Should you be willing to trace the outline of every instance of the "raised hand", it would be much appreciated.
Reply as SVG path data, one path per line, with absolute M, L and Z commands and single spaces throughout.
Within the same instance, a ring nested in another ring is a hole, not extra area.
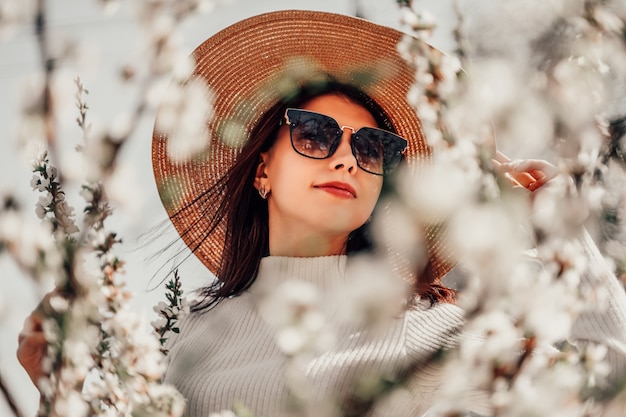
M 544 185 L 552 179 L 558 174 L 558 169 L 548 161 L 536 159 L 520 159 L 512 160 L 499 151 L 497 151 L 496 158 L 492 161 L 497 170 L 502 173 L 512 182 L 514 186 L 526 188 L 531 191 L 535 191 Z
M 24 368 L 36 387 L 40 379 L 43 375 L 43 360 L 47 350 L 47 342 L 44 335 L 43 326 L 44 316 L 42 310 L 43 304 L 48 302 L 51 292 L 44 297 L 44 299 L 37 308 L 26 318 L 23 328 L 18 337 L 17 359 Z

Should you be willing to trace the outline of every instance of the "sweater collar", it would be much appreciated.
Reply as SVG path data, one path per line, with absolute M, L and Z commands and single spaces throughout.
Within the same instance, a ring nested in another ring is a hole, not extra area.
M 345 280 L 345 276 L 347 256 L 343 255 L 335 256 L 305 257 L 268 256 L 261 259 L 257 276 L 256 282 L 265 285 L 272 285 L 291 280 L 305 281 L 314 285 L 319 289 L 327 289 L 341 281 Z

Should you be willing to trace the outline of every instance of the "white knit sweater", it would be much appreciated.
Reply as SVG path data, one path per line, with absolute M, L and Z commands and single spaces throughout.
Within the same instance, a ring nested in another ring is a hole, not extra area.
M 238 404 L 250 409 L 255 417 L 289 416 L 290 396 L 285 383 L 286 357 L 275 344 L 275 332 L 260 315 L 255 287 L 268 282 L 274 283 L 294 279 L 311 282 L 323 291 L 332 284 L 345 279 L 346 256 L 333 257 L 305 258 L 271 257 L 262 259 L 257 279 L 251 290 L 240 296 L 227 299 L 207 312 L 190 314 L 181 326 L 181 333 L 175 337 L 171 346 L 165 382 L 172 384 L 187 398 L 187 417 L 207 417 L 210 413 L 231 409 Z M 312 358 L 303 368 L 303 373 L 310 386 L 310 397 L 321 409 L 331 410 L 343 401 L 342 397 L 357 380 L 372 374 L 380 375 L 399 369 L 415 359 L 424 358 L 442 346 L 448 346 L 463 323 L 463 312 L 456 305 L 424 303 L 391 321 L 385 331 L 373 337 L 355 328 L 341 328 L 344 337 L 336 342 L 332 350 Z M 584 315 L 573 331 L 578 339 L 609 341 L 614 373 L 623 373 L 626 368 L 626 295 L 616 280 L 609 276 L 611 289 L 615 290 L 610 313 Z M 411 382 L 411 393 L 391 406 L 386 404 L 380 415 L 420 416 L 432 406 L 440 378 L 437 367 L 422 369 L 418 380 Z M 483 397 L 480 392 L 468 390 L 468 397 L 462 400 L 475 412 L 488 413 Z

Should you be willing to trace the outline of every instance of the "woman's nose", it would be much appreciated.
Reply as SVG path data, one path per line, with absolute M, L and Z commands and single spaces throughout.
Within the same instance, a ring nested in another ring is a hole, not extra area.
M 343 134 L 339 145 L 329 161 L 331 169 L 338 170 L 345 169 L 348 173 L 353 174 L 357 172 L 357 162 L 355 157 L 352 152 L 351 143 L 351 137 L 354 131 L 351 127 L 343 127 Z

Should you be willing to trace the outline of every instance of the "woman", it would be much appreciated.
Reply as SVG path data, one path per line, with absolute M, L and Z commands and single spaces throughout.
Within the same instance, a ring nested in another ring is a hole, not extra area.
M 282 415 L 288 398 L 283 381 L 285 355 L 275 342 L 275 333 L 258 311 L 261 294 L 266 287 L 275 288 L 293 278 L 314 284 L 321 292 L 346 281 L 346 255 L 372 249 L 366 226 L 382 190 L 384 178 L 400 160 L 407 141 L 382 129 L 386 116 L 370 98 L 346 85 L 329 82 L 312 94 L 299 94 L 294 100 L 282 101 L 270 109 L 252 132 L 250 141 L 229 172 L 224 185 L 222 214 L 229 214 L 226 226 L 226 242 L 218 272 L 220 284 L 205 289 L 206 300 L 195 307 L 196 312 L 184 324 L 181 337 L 175 340 L 170 352 L 170 367 L 165 379 L 187 396 L 189 415 L 204 415 L 209 411 L 232 408 L 238 400 L 253 410 L 254 415 Z M 433 353 L 437 347 L 447 344 L 461 322 L 461 311 L 451 304 L 439 304 L 431 309 L 428 301 L 420 304 L 401 320 L 393 320 L 383 337 L 372 340 L 367 336 L 351 337 L 308 364 L 316 369 L 308 373 L 315 396 L 329 406 L 330 392 L 344 392 L 367 372 L 392 372 L 413 359 Z M 422 285 L 425 290 L 420 296 L 437 301 L 450 301 L 453 292 L 436 283 Z M 343 329 L 343 336 L 358 334 L 359 328 Z M 173 218 L 186 215 L 189 205 L 174 213 Z M 354 357 L 346 353 L 356 350 L 362 352 Z M 206 344 L 207 334 L 215 343 Z M 266 136 L 259 133 L 265 130 L 272 132 Z M 202 205 L 214 206 L 211 202 L 203 201 Z M 206 377 L 219 374 L 219 378 Z
M 253 17 L 223 30 L 195 49 L 195 75 L 204 80 L 215 96 L 211 145 L 201 157 L 181 162 L 168 154 L 169 133 L 156 129 L 153 139 L 154 172 L 159 191 L 171 219 L 185 243 L 220 280 L 202 290 L 203 297 L 171 343 L 166 381 L 176 386 L 187 399 L 187 416 L 203 416 L 241 404 L 256 416 L 286 415 L 302 402 L 315 405 L 316 414 L 334 413 L 355 403 L 347 394 L 366 380 L 392 377 L 407 366 L 422 361 L 453 342 L 463 322 L 463 312 L 451 303 L 454 293 L 440 284 L 440 278 L 451 268 L 436 232 L 427 231 L 427 253 L 404 257 L 374 243 L 368 225 L 389 176 L 400 162 L 414 168 L 430 155 L 414 111 L 406 99 L 414 71 L 395 51 L 402 33 L 351 17 L 308 11 L 283 11 Z M 316 288 L 323 296 L 332 287 L 349 280 L 352 255 L 365 252 L 388 256 L 393 272 L 414 285 L 413 298 L 402 313 L 389 318 L 383 329 L 373 334 L 358 323 L 343 323 L 333 348 L 313 353 L 295 367 L 305 377 L 305 390 L 295 389 L 286 373 L 293 370 L 289 358 L 259 307 L 267 288 L 278 288 L 294 278 Z M 410 393 L 376 411 L 390 415 L 421 415 L 433 405 L 440 376 L 435 367 L 427 366 L 410 383 Z M 34 381 L 40 368 L 35 360 L 29 360 L 27 351 L 33 338 L 23 337 L 18 355 Z M 467 398 L 461 399 L 469 409 L 488 414 L 479 392 L 468 390 Z M 581 338 L 596 339 L 606 336 L 589 329 Z M 607 319 L 600 320 L 616 334 L 623 330 Z M 246 132 L 245 146 L 239 147 L 242 137 L 232 132 Z M 526 183 L 541 183 L 546 179 L 532 176 Z M 617 355 L 616 366 L 624 366 L 624 356 Z
M 239 23 L 213 36 L 196 50 L 196 72 L 215 92 L 215 117 L 210 130 L 222 133 L 234 124 L 246 126 L 249 139 L 240 151 L 213 139 L 210 162 L 205 165 L 172 160 L 167 153 L 167 135 L 156 130 L 153 145 L 154 173 L 164 202 L 183 240 L 221 281 L 203 290 L 204 299 L 181 328 L 183 335 L 172 342 L 166 382 L 172 382 L 188 399 L 188 415 L 199 415 L 230 408 L 239 401 L 256 415 L 281 415 L 292 398 L 285 386 L 285 355 L 274 341 L 275 333 L 256 308 L 264 288 L 295 278 L 313 284 L 320 290 L 346 280 L 346 255 L 375 249 L 367 225 L 388 176 L 405 157 L 410 166 L 430 156 L 417 117 L 405 98 L 414 72 L 395 52 L 401 33 L 347 16 L 301 11 L 287 11 L 258 16 Z M 316 359 L 311 365 L 312 397 L 331 408 L 342 403 L 333 393 L 343 393 L 366 372 L 391 372 L 415 358 L 426 356 L 447 342 L 461 322 L 461 310 L 443 302 L 430 310 L 428 301 L 413 309 L 413 319 L 394 320 L 384 337 L 372 340 L 364 335 L 343 340 L 335 352 Z M 450 268 L 434 249 L 420 285 L 420 295 L 426 300 L 451 301 L 453 293 L 437 281 Z M 407 264 L 394 263 L 409 280 Z M 361 355 L 340 359 L 355 348 Z M 176 171 L 178 182 L 170 183 L 171 173 Z M 344 330 L 355 336 L 358 329 Z M 426 330 L 420 322 L 431 323 Z M 207 334 L 214 343 L 206 344 Z M 407 338 L 407 330 L 416 337 Z

